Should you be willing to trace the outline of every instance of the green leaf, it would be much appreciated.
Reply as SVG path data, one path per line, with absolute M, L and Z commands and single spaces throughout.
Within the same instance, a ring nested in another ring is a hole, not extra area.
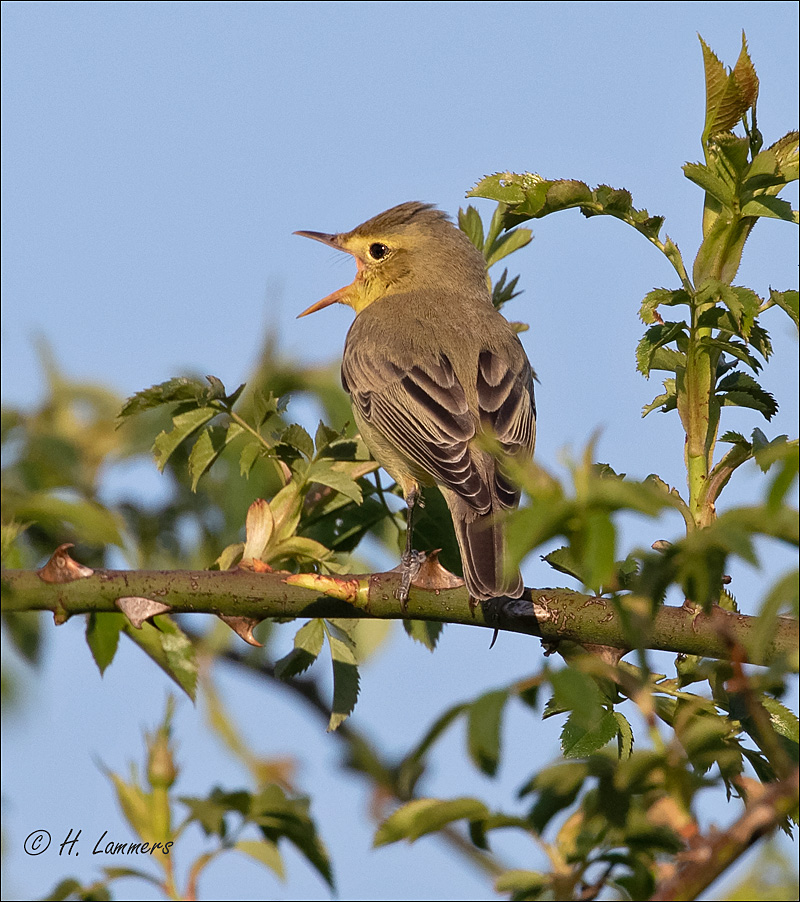
M 201 380 L 182 377 L 172 379 L 138 392 L 128 399 L 120 412 L 119 417 L 128 417 L 165 404 L 171 404 L 179 402 L 199 402 L 207 400 L 209 396 L 208 386 Z
M 520 797 L 534 792 L 537 798 L 529 816 L 534 829 L 541 833 L 553 817 L 573 804 L 589 775 L 589 769 L 586 763 L 581 761 L 566 761 L 543 769 L 536 774 L 529 783 L 520 790 Z
M 800 220 L 798 216 L 798 211 L 793 210 L 790 203 L 786 200 L 765 194 L 761 194 L 753 198 L 743 205 L 740 215 L 750 217 L 764 217 L 777 219 L 797 224 Z
M 361 489 L 357 482 L 340 467 L 341 462 L 324 459 L 317 459 L 311 466 L 306 477 L 309 482 L 315 482 L 327 486 L 344 495 L 351 500 L 358 504 L 362 503 L 363 497 Z
M 359 678 L 356 658 L 351 646 L 328 631 L 328 640 L 331 653 L 333 669 L 333 699 L 331 715 L 328 726 L 328 731 L 334 731 L 347 718 L 354 708 L 357 700 L 359 689 Z
M 633 730 L 630 723 L 624 715 L 618 711 L 614 711 L 613 714 L 616 720 L 617 728 L 618 751 L 620 759 L 629 759 L 633 753 L 634 737 Z
M 618 735 L 618 723 L 613 711 L 606 711 L 596 723 L 587 729 L 581 718 L 573 713 L 568 719 L 562 731 L 561 738 L 562 750 L 565 758 L 579 758 L 586 757 L 598 751 Z
M 583 583 L 582 568 L 580 563 L 576 558 L 569 546 L 561 546 L 541 558 L 557 571 L 573 577 Z
M 426 647 L 430 652 L 434 651 L 444 628 L 444 624 L 440 622 L 404 619 L 403 624 L 404 630 L 410 638 Z
M 800 325 L 800 306 L 798 290 L 789 290 L 781 292 L 770 290 L 770 300 L 774 305 L 778 306 L 786 312 L 792 319 L 796 326 Z
M 496 690 L 484 694 L 469 706 L 467 728 L 468 751 L 473 762 L 478 769 L 489 776 L 495 776 L 500 759 L 501 723 L 503 711 L 509 696 L 507 690 Z
M 637 368 L 644 376 L 649 376 L 654 355 L 657 349 L 666 344 L 675 340 L 679 337 L 686 334 L 687 327 L 685 322 L 666 322 L 652 326 L 647 330 L 638 345 L 636 352 Z
M 314 619 L 303 625 L 295 635 L 293 650 L 275 663 L 275 676 L 282 680 L 287 680 L 306 671 L 316 659 L 320 652 L 323 644 L 325 633 L 322 620 Z
M 745 363 L 756 373 L 762 369 L 762 365 L 748 350 L 744 345 L 731 339 L 727 341 L 717 339 L 706 336 L 700 337 L 700 343 L 706 347 L 710 347 L 735 357 Z
M 532 234 L 531 230 L 524 228 L 516 228 L 504 234 L 494 241 L 487 254 L 487 268 L 491 267 L 500 260 L 514 252 L 528 245 L 532 239 Z
M 616 531 L 610 516 L 604 511 L 591 511 L 586 515 L 583 527 L 583 548 L 582 563 L 586 571 L 587 586 L 596 590 L 612 582 L 615 572 Z
M 191 409 L 173 417 L 173 427 L 169 432 L 163 431 L 156 437 L 153 448 L 153 452 L 159 471 L 163 471 L 170 457 L 182 442 L 220 413 L 218 409 L 207 407 Z
M 37 523 L 54 532 L 62 534 L 65 539 L 70 539 L 94 546 L 102 546 L 112 543 L 121 547 L 123 543 L 120 531 L 120 522 L 116 514 L 97 503 L 81 499 L 71 500 L 42 491 L 25 494 L 15 508 L 14 516 L 17 521 Z
M 119 634 L 126 620 L 122 613 L 101 613 L 91 612 L 87 620 L 86 639 L 96 664 L 102 676 L 107 667 L 113 660 L 118 646 Z
M 281 880 L 285 880 L 285 870 L 283 861 L 276 845 L 268 841 L 240 840 L 234 844 L 233 848 L 243 853 L 272 870 Z
M 135 628 L 126 619 L 122 626 L 122 631 L 162 668 L 193 701 L 195 697 L 197 670 L 194 647 L 189 639 L 168 615 L 160 615 L 153 618 L 153 623 L 145 622 L 140 630 Z
M 551 880 L 549 876 L 539 872 L 517 869 L 503 871 L 495 880 L 494 887 L 497 893 L 509 893 L 511 901 L 520 900 L 538 899 L 550 886 Z
M 643 322 L 649 325 L 657 322 L 655 314 L 658 306 L 666 306 L 689 305 L 691 300 L 687 292 L 683 289 L 677 290 L 658 288 L 650 291 L 644 298 L 642 302 L 639 315 Z
M 191 490 L 195 493 L 199 481 L 202 476 L 214 463 L 225 448 L 228 431 L 225 427 L 209 427 L 202 432 L 193 446 L 188 459 L 188 468 L 191 479 Z
M 424 835 L 438 831 L 448 824 L 460 819 L 483 820 L 489 816 L 489 812 L 484 803 L 474 798 L 463 797 L 450 800 L 443 800 L 428 798 L 414 800 L 402 806 L 381 824 L 376 833 L 373 843 L 375 848 L 405 839 L 412 842 Z
M 717 393 L 721 398 L 723 405 L 728 405 L 746 407 L 758 410 L 768 421 L 778 412 L 778 405 L 773 396 L 762 388 L 759 383 L 748 374 L 739 371 L 735 371 L 719 381 L 717 388 Z
M 300 452 L 303 456 L 309 460 L 313 459 L 314 453 L 314 443 L 307 431 L 297 424 L 292 424 L 283 431 L 280 436 L 280 442 L 293 448 Z
M 306 797 L 290 798 L 277 784 L 270 784 L 252 799 L 249 819 L 256 823 L 264 836 L 272 843 L 276 843 L 283 837 L 291 841 L 332 888 L 333 879 L 330 861 L 327 851 L 318 836 L 315 825 L 309 814 L 310 803 Z
M 475 207 L 470 205 L 465 209 L 459 209 L 458 218 L 458 223 L 459 227 L 467 236 L 472 244 L 483 253 L 484 247 L 484 233 L 482 220 L 479 213 Z
M 664 413 L 677 408 L 677 392 L 675 379 L 666 379 L 663 383 L 665 392 L 657 396 L 648 404 L 642 408 L 642 418 L 659 407 Z
M 684 173 L 688 179 L 702 188 L 727 208 L 732 209 L 735 199 L 734 186 L 728 181 L 719 177 L 714 170 L 703 164 L 697 163 L 686 163 L 683 167 Z

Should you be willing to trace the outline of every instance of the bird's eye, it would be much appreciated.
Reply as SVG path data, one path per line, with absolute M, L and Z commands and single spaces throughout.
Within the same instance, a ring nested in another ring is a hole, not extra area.
M 386 257 L 389 252 L 389 248 L 384 244 L 375 242 L 369 246 L 369 253 L 370 257 L 375 260 L 380 260 Z

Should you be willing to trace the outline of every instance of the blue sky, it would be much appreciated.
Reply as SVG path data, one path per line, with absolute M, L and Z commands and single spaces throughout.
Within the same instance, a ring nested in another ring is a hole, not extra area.
M 727 64 L 735 62 L 744 28 L 761 82 L 759 125 L 769 143 L 797 124 L 798 8 L 794 2 L 560 3 L 65 3 L 2 3 L 2 395 L 4 403 L 30 405 L 42 397 L 43 379 L 33 340 L 44 335 L 68 375 L 109 384 L 123 396 L 182 372 L 213 373 L 231 387 L 247 379 L 269 329 L 287 356 L 314 362 L 339 358 L 351 312 L 337 307 L 297 322 L 296 313 L 352 279 L 352 263 L 290 234 L 297 229 L 342 231 L 403 200 L 426 200 L 455 214 L 472 184 L 494 170 L 530 171 L 629 188 L 636 204 L 666 217 L 666 230 L 690 259 L 700 236 L 701 193 L 679 171 L 685 161 L 699 159 L 704 97 L 699 32 Z M 512 260 L 525 290 L 508 314 L 531 324 L 523 342 L 540 377 L 538 457 L 548 468 L 562 468 L 563 448 L 578 452 L 599 427 L 599 454 L 619 470 L 682 484 L 681 435 L 675 416 L 640 419 L 638 411 L 658 390 L 634 372 L 633 350 L 643 329 L 636 316 L 642 295 L 657 285 L 674 285 L 671 268 L 645 240 L 616 221 L 586 220 L 574 210 L 533 224 L 534 242 Z M 30 687 L 30 707 L 3 734 L 3 774 L 9 892 L 19 899 L 42 895 L 66 869 L 58 860 L 30 862 L 16 848 L 31 826 L 121 825 L 97 761 L 119 770 L 140 749 L 139 730 L 157 723 L 166 683 L 130 648 L 101 681 L 82 644 L 80 626 L 72 623 L 53 633 L 44 674 Z M 330 777 L 338 751 L 317 723 L 308 724 L 286 699 L 271 697 L 262 730 L 255 715 L 265 704 L 264 694 L 225 675 L 222 681 L 254 744 L 267 753 L 299 755 L 302 785 L 322 788 L 314 811 L 337 864 L 341 898 L 495 898 L 485 883 L 454 864 L 434 840 L 371 853 L 369 830 L 360 824 L 367 799 L 352 778 Z M 364 675 L 358 722 L 398 751 L 446 705 L 526 673 L 539 647 L 509 636 L 489 655 L 482 632 L 450 629 L 434 657 L 398 635 Z M 797 286 L 796 231 L 781 222 L 762 222 L 750 240 L 737 281 L 760 291 Z M 221 898 L 234 879 L 244 898 L 324 899 L 325 888 L 301 862 L 291 859 L 286 886 L 240 859 L 210 873 L 202 895 Z M 242 780 L 202 729 L 202 711 L 183 704 L 177 722 L 188 793 Z M 768 434 L 797 433 L 797 343 L 787 323 L 771 319 L 777 361 L 763 380 L 785 405 Z M 459 738 L 451 740 L 430 794 L 494 793 L 498 805 L 510 804 L 519 770 L 503 772 L 496 786 L 447 761 L 460 756 Z M 509 750 L 525 759 L 525 735 L 536 750 L 529 767 L 556 755 L 555 731 L 520 715 Z M 761 423 L 745 411 L 732 411 L 725 427 L 748 431 Z M 761 486 L 754 469 L 744 475 L 737 499 L 752 497 Z M 741 584 L 759 599 L 764 578 L 744 571 Z M 534 560 L 525 572 L 529 584 L 548 579 Z M 82 859 L 71 871 L 89 877 L 94 865 Z

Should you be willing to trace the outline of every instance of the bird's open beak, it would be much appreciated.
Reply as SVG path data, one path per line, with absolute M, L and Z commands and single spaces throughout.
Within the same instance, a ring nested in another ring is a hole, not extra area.
M 352 287 L 352 283 L 318 301 L 299 314 L 297 319 L 336 303 L 347 303 L 347 295 Z M 294 234 L 316 240 L 338 250 L 353 254 L 341 244 L 337 234 L 329 234 L 303 230 L 294 232 Z M 361 261 L 356 257 L 359 273 L 362 268 Z

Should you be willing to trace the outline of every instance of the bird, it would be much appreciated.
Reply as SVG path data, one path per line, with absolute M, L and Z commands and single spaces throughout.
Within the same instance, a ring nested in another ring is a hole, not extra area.
M 358 272 L 353 282 L 306 308 L 299 318 L 339 302 L 352 308 L 356 315 L 346 337 L 341 368 L 342 385 L 350 396 L 356 426 L 374 458 L 399 485 L 408 508 L 406 546 L 402 557 L 400 586 L 395 593 L 403 605 L 425 555 L 412 548 L 413 514 L 424 487 L 438 485 L 449 507 L 461 556 L 464 579 L 472 604 L 500 597 L 519 598 L 525 589 L 519 569 L 507 566 L 504 515 L 519 504 L 520 492 L 510 477 L 508 464 L 532 458 L 537 424 L 532 367 L 515 330 L 493 305 L 484 256 L 442 210 L 431 204 L 414 201 L 396 205 L 346 232 L 330 234 L 312 231 L 294 232 L 354 256 Z

